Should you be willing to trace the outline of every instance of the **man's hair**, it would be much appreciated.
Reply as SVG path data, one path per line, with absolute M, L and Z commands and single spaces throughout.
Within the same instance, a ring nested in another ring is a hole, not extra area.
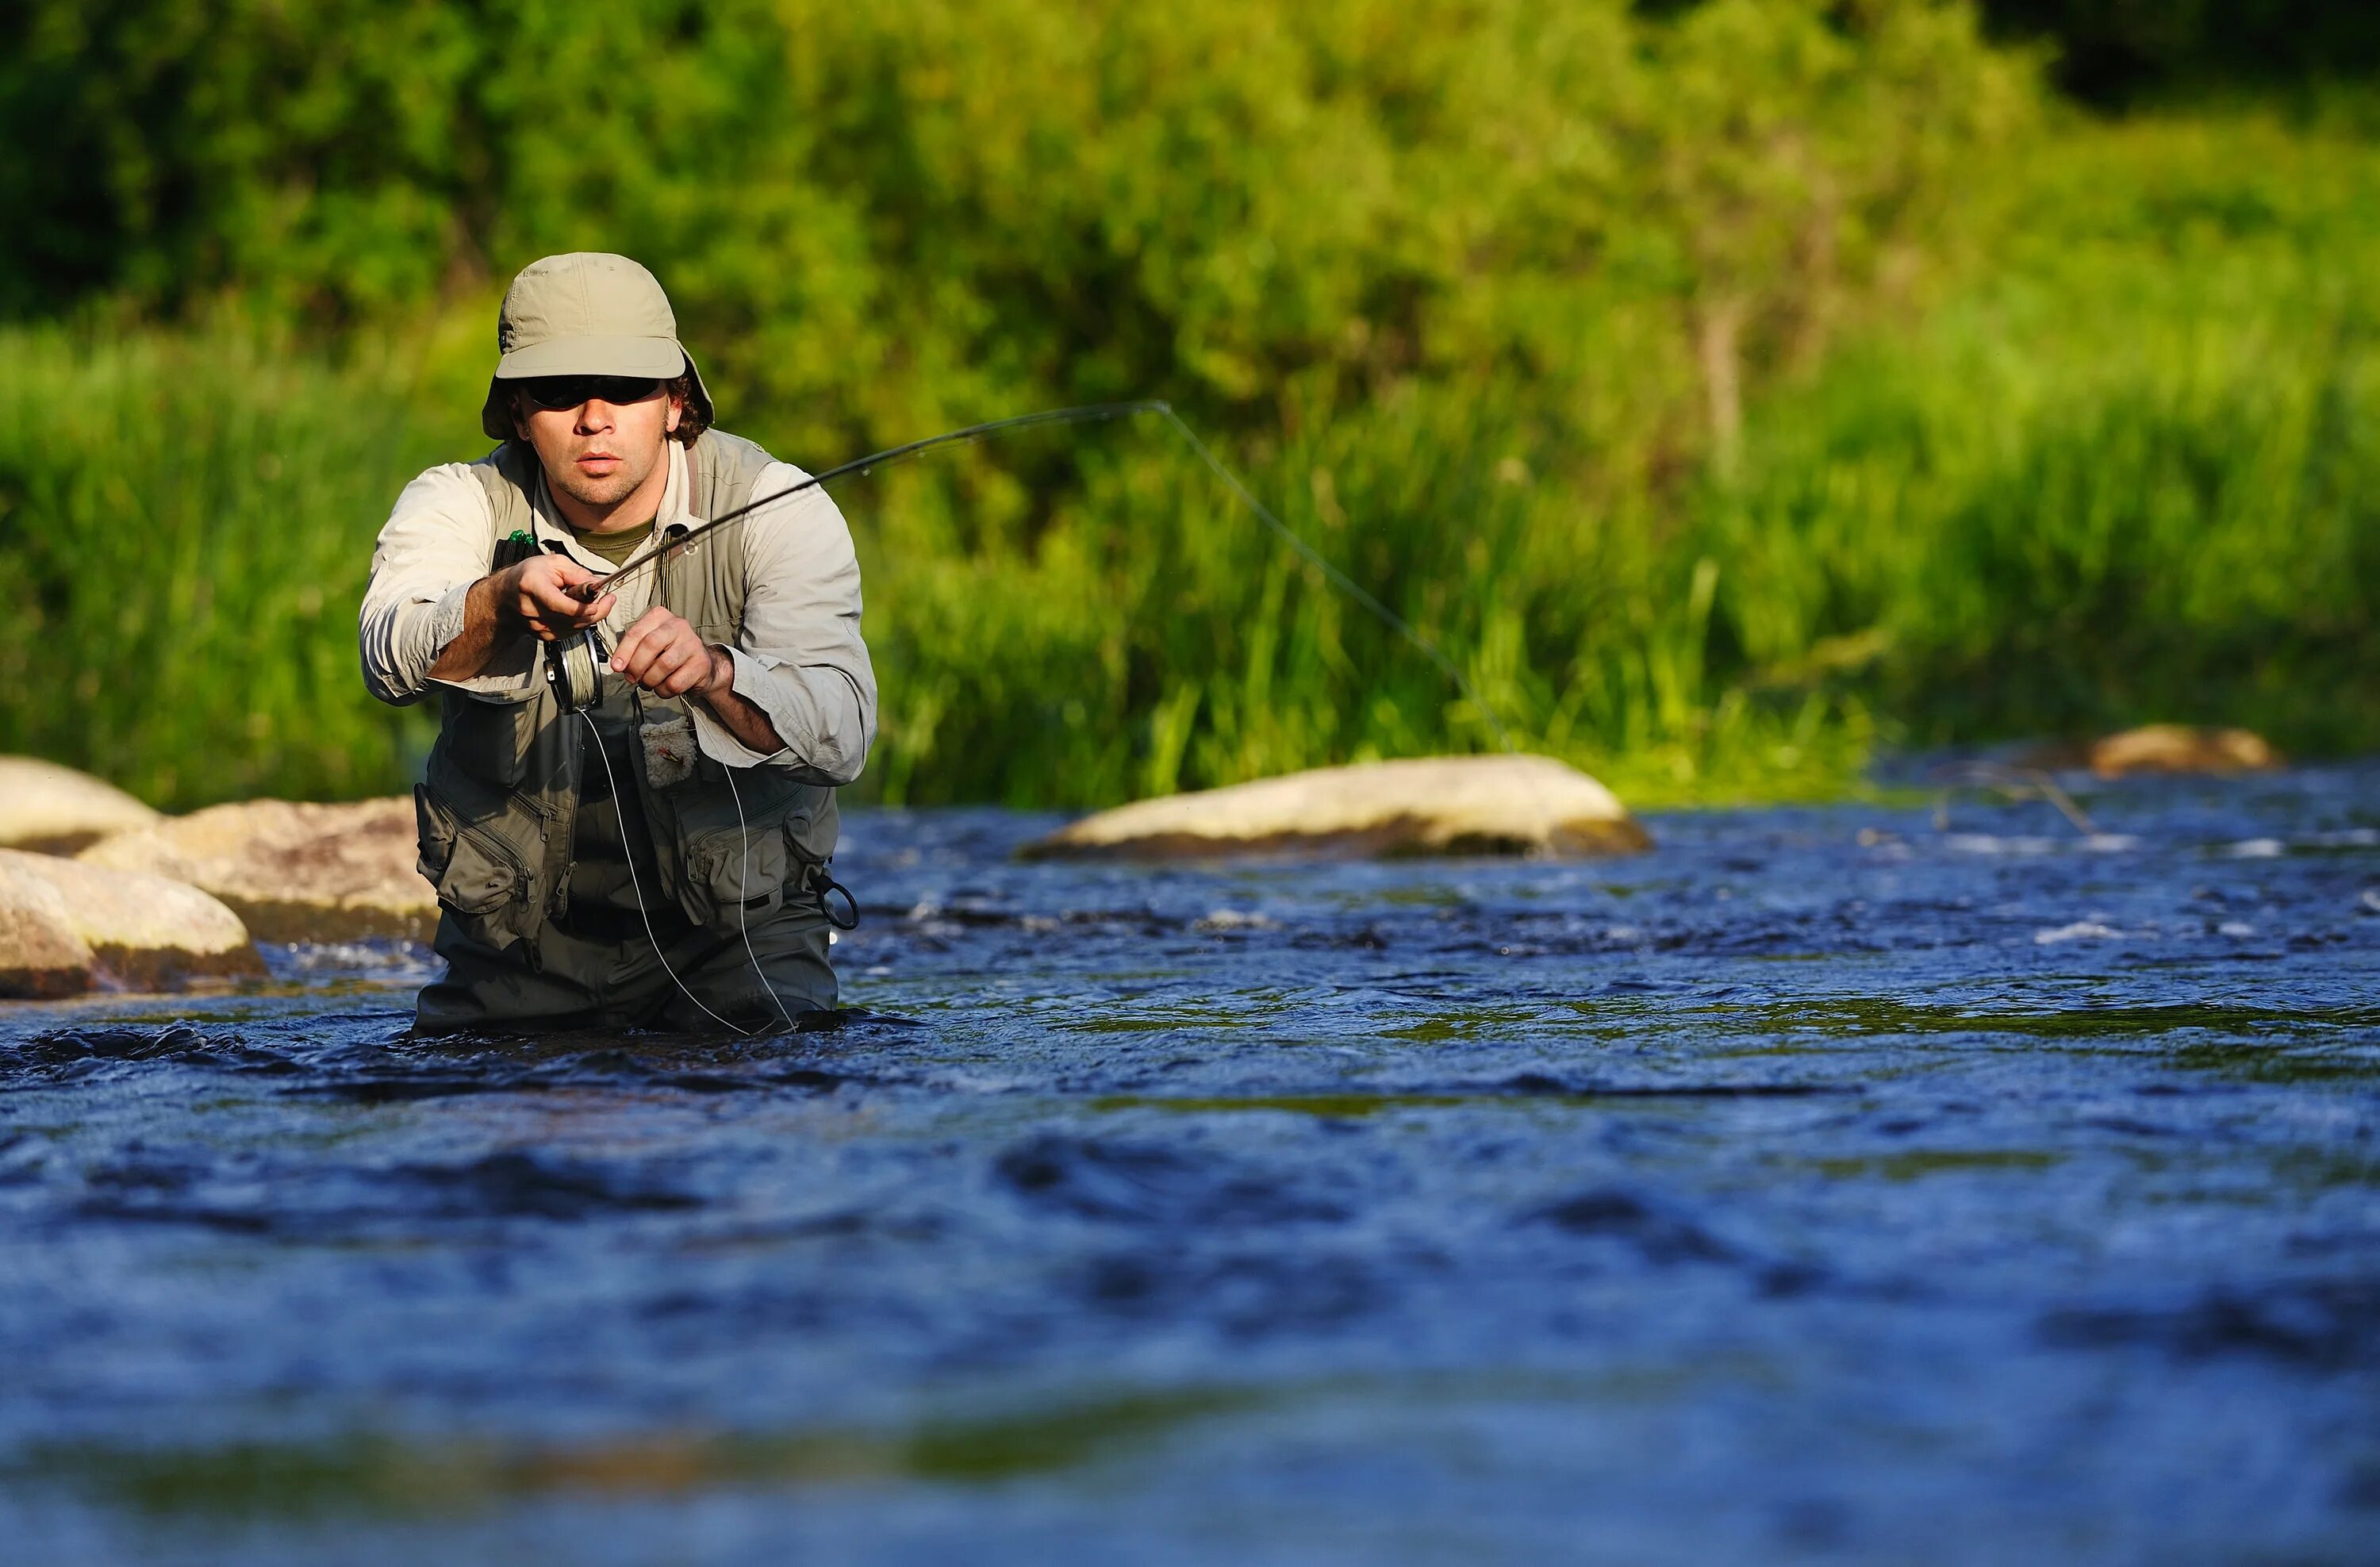
M 679 423 L 668 437 L 690 448 L 709 425 L 698 408 L 695 397 L 695 383 L 691 373 L 683 373 L 664 380 L 661 383 L 665 394 L 679 400 L 681 408 Z M 525 419 L 528 411 L 517 390 L 508 392 L 510 407 L 516 420 Z
M 708 422 L 697 407 L 694 379 L 690 373 L 682 373 L 664 382 L 664 392 L 680 401 L 681 412 L 678 426 L 671 434 L 671 438 L 690 448 L 708 426 Z

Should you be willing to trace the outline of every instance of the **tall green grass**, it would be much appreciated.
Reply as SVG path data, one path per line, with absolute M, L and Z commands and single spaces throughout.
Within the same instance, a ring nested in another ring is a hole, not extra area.
M 2024 215 L 1960 290 L 1909 336 L 1868 341 L 1763 426 L 1742 485 L 1699 508 L 1736 575 L 1720 615 L 1736 642 L 1721 662 L 1789 672 L 1826 649 L 1874 654 L 1858 684 L 1911 743 L 1973 742 L 2163 719 L 2247 723 L 2306 753 L 2380 749 L 2380 168 L 2367 141 L 2300 132 L 2256 115 L 2100 128 L 2046 158 L 2016 190 Z
M 1405 381 L 1329 418 L 1290 418 L 1232 453 L 1293 528 L 1439 645 L 1466 674 L 1468 692 L 1270 538 L 1152 423 L 981 449 L 846 486 L 885 698 L 884 736 L 864 787 L 881 799 L 1079 806 L 1366 756 L 1518 745 L 1571 758 L 1640 803 L 1818 796 L 1852 785 L 1878 745 L 1976 743 L 2155 719 L 2247 723 L 2307 753 L 2380 749 L 2380 173 L 2364 144 L 2241 116 L 2076 130 L 1991 191 L 2017 216 L 1898 329 L 1874 332 L 1754 402 L 1730 470 L 1565 448 L 1509 380 Z M 83 764 L 172 808 L 260 792 L 338 796 L 401 787 L 427 739 L 422 718 L 373 705 L 357 675 L 353 617 L 376 527 L 404 480 L 428 462 L 477 455 L 473 388 L 448 354 L 393 351 L 340 365 L 270 349 L 248 333 L 0 332 L 0 746 Z M 814 468 L 852 454 L 799 449 L 789 431 L 742 428 Z
M 163 806 L 184 807 L 261 793 L 323 798 L 384 792 L 404 784 L 427 739 L 419 723 L 373 703 L 360 688 L 355 620 L 377 522 L 406 479 L 438 455 L 413 421 L 407 388 L 364 371 L 341 372 L 235 333 L 105 334 L 43 328 L 0 334 L 0 749 L 44 755 L 87 768 Z

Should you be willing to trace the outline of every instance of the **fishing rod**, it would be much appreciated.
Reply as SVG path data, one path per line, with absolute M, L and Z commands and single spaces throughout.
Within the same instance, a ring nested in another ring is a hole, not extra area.
M 1338 567 L 1268 507 L 1164 400 L 1145 399 L 1049 409 L 972 425 L 856 458 L 750 502 L 670 539 L 662 548 L 601 579 L 567 590 L 587 604 L 693 543 L 784 500 L 840 478 L 942 448 L 1035 426 L 1068 425 L 1157 413 L 1241 504 L 1333 585 L 1421 650 L 1481 713 L 1508 754 L 1518 748 L 1470 678 L 1427 636 Z M 547 677 L 562 708 L 586 723 L 615 795 L 618 785 L 590 711 L 602 699 L 608 656 L 597 626 L 545 644 Z M 652 929 L 631 856 L 632 887 L 654 952 L 676 988 L 708 1017 L 740 1035 L 747 1032 L 704 1003 L 670 964 Z M 768 979 L 750 941 L 744 900 L 738 897 L 739 930 L 754 973 L 790 1029 L 795 1020 Z M 733 768 L 724 770 L 746 849 L 737 886 L 740 893 L 749 871 L 748 832 Z
M 705 537 L 775 504 L 854 473 L 866 475 L 878 466 L 912 457 L 932 450 L 1036 426 L 1076 424 L 1171 409 L 1163 401 L 1150 399 L 1080 406 L 1045 410 L 975 424 L 873 453 L 810 476 L 795 484 L 753 500 L 696 528 L 677 533 L 660 550 L 606 577 L 563 589 L 583 603 L 589 603 Z M 581 711 L 602 700 L 604 673 L 610 654 L 597 626 L 588 626 L 576 635 L 545 643 L 547 678 L 565 711 Z
M 1088 405 L 1050 409 L 977 424 L 911 442 L 845 462 L 783 489 L 758 498 L 674 537 L 668 547 L 606 577 L 566 590 L 589 603 L 621 581 L 657 565 L 666 555 L 769 505 L 856 472 L 865 475 L 874 468 L 943 447 L 1035 426 L 1083 423 L 1150 412 L 1172 412 L 1169 405 L 1157 399 Z
M 607 577 L 566 590 L 588 604 L 703 538 L 776 504 L 837 479 L 945 447 L 1032 427 L 1077 424 L 1156 413 L 1249 512 L 1333 584 L 1386 626 L 1409 640 L 1467 698 L 1491 728 L 1504 752 L 1518 752 L 1509 734 L 1472 681 L 1434 641 L 1331 562 L 1268 507 L 1163 399 L 1139 399 L 1048 409 L 971 425 L 855 458 L 748 503 L 675 536 L 664 547 Z M 600 702 L 609 654 L 595 626 L 545 644 L 548 678 L 565 711 L 580 711 Z

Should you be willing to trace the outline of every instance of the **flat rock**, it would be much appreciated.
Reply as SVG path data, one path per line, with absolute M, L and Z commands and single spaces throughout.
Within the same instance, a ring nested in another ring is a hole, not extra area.
M 19 868 L 13 862 L 29 856 L 0 851 L 0 999 L 49 999 L 83 993 L 91 985 L 94 954 L 74 931 L 63 896 L 52 883 Z
M 1612 794 L 1596 780 L 1552 759 L 1534 755 L 1415 759 L 1326 769 L 1135 803 L 1085 818 L 1027 847 L 1027 857 L 1179 857 L 1309 851 L 1377 856 L 1501 855 L 1585 856 L 1632 853 L 1651 847 L 1650 837 Z
M 155 809 L 108 784 L 62 765 L 32 758 L 0 755 L 0 846 L 55 855 L 69 855 L 108 835 L 149 825 L 161 818 Z
M 2246 729 L 2196 727 L 2172 724 L 2150 724 L 2103 738 L 2091 745 L 2087 759 L 2091 771 L 2106 779 L 2143 774 L 2233 773 L 2277 770 L 2284 764 L 2279 755 L 2264 738 Z
M 88 982 L 144 990 L 181 988 L 201 980 L 263 976 L 265 967 L 237 915 L 199 889 L 160 876 L 104 869 L 57 857 L 0 849 L 0 868 L 13 883 L 46 885 L 55 896 L 55 915 L 87 952 Z
M 263 800 L 214 807 L 101 841 L 78 856 L 83 863 L 161 874 L 194 884 L 231 907 L 259 941 L 328 941 L 374 938 L 429 940 L 438 915 L 434 890 L 419 873 L 414 807 L 410 797 L 395 797 L 339 805 Z

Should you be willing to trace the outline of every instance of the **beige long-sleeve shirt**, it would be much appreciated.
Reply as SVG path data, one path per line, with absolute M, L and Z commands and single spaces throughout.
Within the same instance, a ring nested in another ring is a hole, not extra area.
M 810 784 L 843 784 L 856 778 L 875 736 L 879 694 L 862 635 L 860 577 L 848 528 L 825 490 L 815 487 L 759 509 L 719 533 L 715 545 L 745 552 L 747 592 L 738 642 L 727 649 L 735 667 L 734 689 L 765 711 L 785 747 L 769 757 L 745 747 L 697 702 L 689 702 L 702 751 L 727 766 L 783 766 Z M 484 674 L 461 682 L 434 679 L 428 671 L 463 626 L 468 589 L 489 572 L 493 519 L 488 494 L 466 464 L 433 467 L 406 486 L 379 538 L 358 621 L 362 665 L 367 686 L 382 701 L 409 706 L 441 686 L 492 704 L 529 701 L 543 686 L 539 643 L 525 631 L 500 641 Z M 702 526 L 687 508 L 690 483 L 685 449 L 668 443 L 669 473 L 653 537 L 626 564 L 647 558 L 673 525 Z M 559 541 L 574 561 L 600 575 L 613 566 L 577 543 L 540 479 L 532 504 L 538 541 Z M 659 573 L 647 571 L 623 586 L 602 629 L 612 644 L 651 605 Z M 799 483 L 808 476 L 782 462 L 764 469 L 753 494 L 764 497 Z

